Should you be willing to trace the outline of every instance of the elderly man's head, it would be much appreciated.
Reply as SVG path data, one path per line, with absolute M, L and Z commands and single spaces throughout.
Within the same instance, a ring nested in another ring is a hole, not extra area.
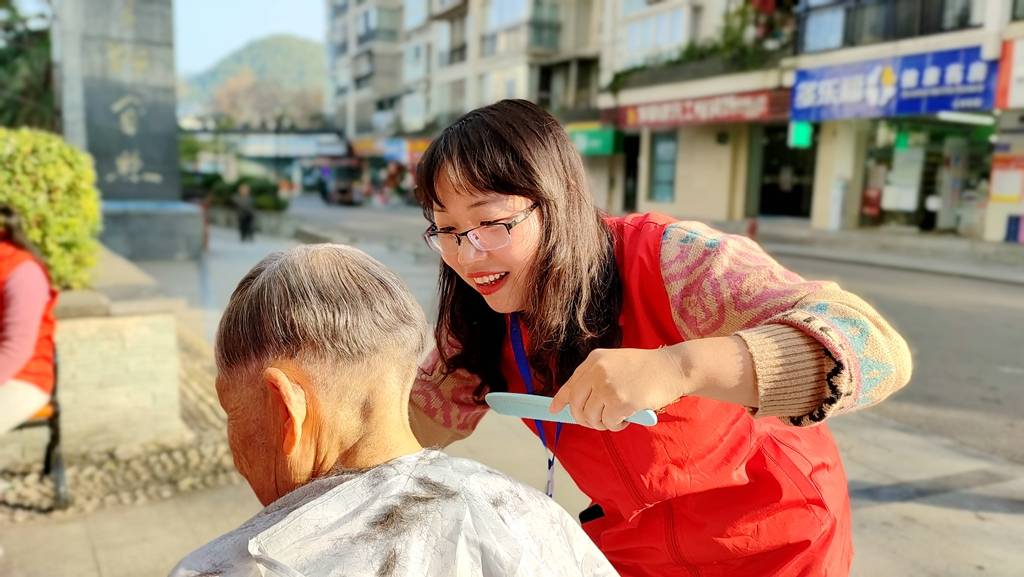
M 416 367 L 428 339 L 424 314 L 402 282 L 381 264 L 360 251 L 340 245 L 306 245 L 266 257 L 238 283 L 221 321 L 216 344 L 218 397 L 228 416 L 228 436 L 236 466 L 265 505 L 337 466 L 364 467 L 419 449 L 408 425 L 408 398 Z

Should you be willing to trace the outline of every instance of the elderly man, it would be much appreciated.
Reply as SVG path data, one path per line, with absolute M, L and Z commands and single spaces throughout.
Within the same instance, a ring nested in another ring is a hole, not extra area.
M 355 249 L 337 245 L 312 245 L 268 256 L 243 278 L 233 294 L 221 322 L 216 343 L 218 395 L 228 418 L 228 438 L 236 466 L 266 508 L 246 523 L 187 556 L 172 572 L 172 577 L 484 575 L 492 576 L 615 575 L 614 570 L 571 518 L 547 497 L 475 462 L 454 458 L 420 446 L 410 428 L 407 406 L 416 368 L 425 346 L 427 330 L 423 312 L 397 277 L 376 261 Z

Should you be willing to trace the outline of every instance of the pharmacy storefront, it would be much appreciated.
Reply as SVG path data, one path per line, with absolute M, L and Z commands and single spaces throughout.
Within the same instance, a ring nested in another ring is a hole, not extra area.
M 995 118 L 992 114 L 999 62 L 983 59 L 980 45 L 830 66 L 797 70 L 792 93 L 791 120 L 819 124 L 817 166 L 811 222 L 818 228 L 835 229 L 887 223 L 910 225 L 926 230 L 949 230 L 968 236 L 981 236 L 987 198 Z

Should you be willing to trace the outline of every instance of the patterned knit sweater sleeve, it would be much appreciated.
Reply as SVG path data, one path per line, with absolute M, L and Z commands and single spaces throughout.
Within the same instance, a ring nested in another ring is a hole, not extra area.
M 907 383 L 911 373 L 911 356 L 905 340 L 867 303 L 832 282 L 809 282 L 781 266 L 749 238 L 721 233 L 700 223 L 680 222 L 667 226 L 662 238 L 661 267 L 677 327 L 685 339 L 737 335 L 744 339 L 753 358 L 759 393 L 759 407 L 754 409 L 759 416 L 776 416 L 795 426 L 813 425 L 839 413 L 865 408 L 880 402 Z
M 426 447 L 444 447 L 471 434 L 488 410 L 487 406 L 475 402 L 474 393 L 480 382 L 480 378 L 463 369 L 448 373 L 439 353 L 436 347 L 421 365 L 413 385 L 410 398 L 410 422 L 420 444 Z M 457 350 L 455 343 L 450 343 L 451 351 Z

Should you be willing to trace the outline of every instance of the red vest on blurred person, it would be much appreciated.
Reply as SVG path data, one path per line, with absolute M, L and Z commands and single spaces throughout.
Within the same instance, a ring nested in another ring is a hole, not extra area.
M 49 299 L 41 319 L 34 352 L 28 362 L 12 378 L 35 385 L 47 394 L 51 394 L 54 386 L 54 347 L 55 319 L 53 313 L 57 298 L 57 293 L 51 286 Z M 34 259 L 30 253 L 7 241 L 0 241 L 0 288 L 5 284 L 10 275 L 19 265 Z M 0 320 L 4 313 L 2 301 L 0 301 Z M 45 273 L 45 266 L 39 262 Z

